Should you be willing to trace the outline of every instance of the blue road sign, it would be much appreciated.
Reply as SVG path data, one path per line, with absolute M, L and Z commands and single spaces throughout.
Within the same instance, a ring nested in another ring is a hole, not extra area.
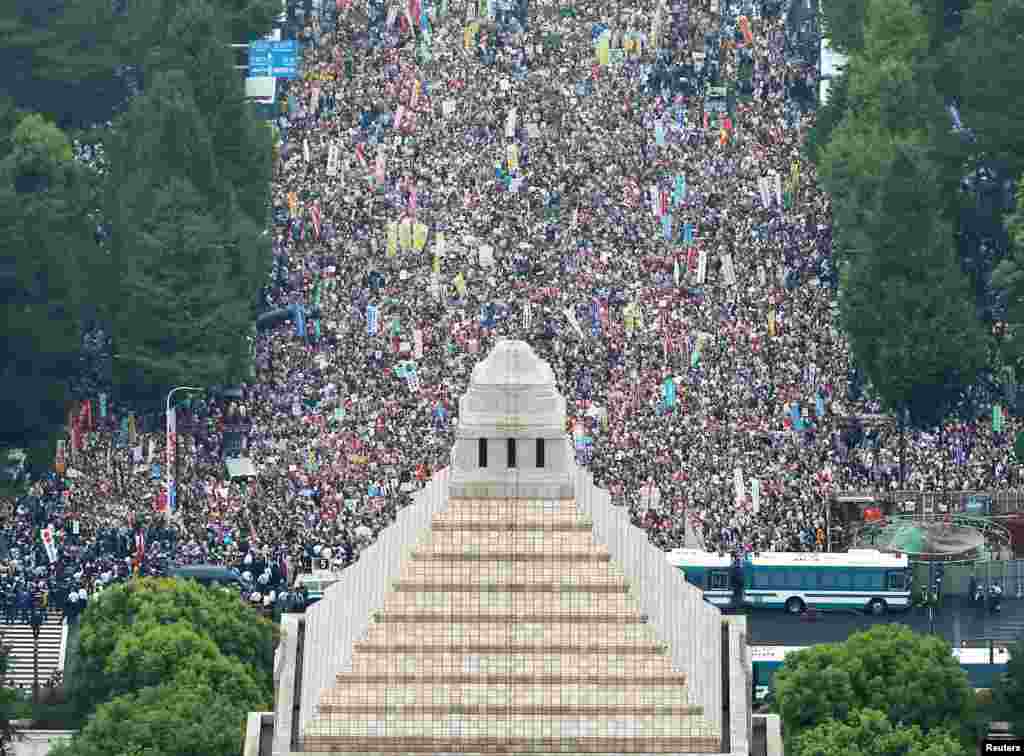
M 270 77 L 291 79 L 298 77 L 298 42 L 294 40 L 280 41 L 258 40 L 250 43 L 249 48 L 249 77 Z

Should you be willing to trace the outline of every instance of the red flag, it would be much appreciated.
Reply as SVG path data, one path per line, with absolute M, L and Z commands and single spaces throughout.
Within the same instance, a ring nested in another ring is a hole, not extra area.
M 312 206 L 311 211 L 311 219 L 316 238 L 319 240 L 321 237 L 321 224 L 322 218 L 319 206 L 319 202 L 315 201 Z
M 365 157 L 363 144 L 359 142 L 356 146 L 355 150 L 356 156 L 360 162 L 365 168 L 367 165 L 366 159 Z
M 659 194 L 659 209 L 660 215 L 664 216 L 668 213 L 669 197 L 669 193 L 663 189 Z

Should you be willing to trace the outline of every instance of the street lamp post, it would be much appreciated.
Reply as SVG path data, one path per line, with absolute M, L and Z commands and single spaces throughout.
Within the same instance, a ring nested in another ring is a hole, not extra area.
M 169 517 L 174 506 L 175 498 L 175 467 L 177 458 L 176 449 L 176 419 L 174 410 L 171 405 L 171 399 L 174 393 L 181 391 L 203 391 L 201 387 L 179 386 L 169 390 L 166 401 L 166 432 L 167 436 L 166 451 L 166 502 L 167 508 L 166 515 Z

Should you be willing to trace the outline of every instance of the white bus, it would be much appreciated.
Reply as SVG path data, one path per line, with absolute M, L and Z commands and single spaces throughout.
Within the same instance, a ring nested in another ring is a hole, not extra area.
M 1010 655 L 1007 647 L 995 647 L 991 648 L 952 648 L 952 655 L 956 658 L 967 675 L 968 683 L 975 689 L 992 689 L 999 677 L 1007 672 Z M 774 673 L 781 667 L 786 656 L 808 647 L 776 646 L 750 646 L 750 652 L 753 672 L 754 698 L 755 702 L 760 702 L 767 698 L 774 688 Z
M 765 552 L 734 565 L 730 556 L 689 549 L 676 549 L 667 554 L 668 562 L 682 571 L 687 581 L 703 590 L 705 600 L 720 606 L 732 604 L 734 594 L 734 576 L 741 581 L 743 600 L 756 607 L 781 608 L 792 614 L 802 614 L 807 608 L 820 609 L 856 608 L 880 615 L 891 609 L 908 609 L 911 604 L 911 574 L 907 556 L 864 549 L 841 553 L 783 552 Z

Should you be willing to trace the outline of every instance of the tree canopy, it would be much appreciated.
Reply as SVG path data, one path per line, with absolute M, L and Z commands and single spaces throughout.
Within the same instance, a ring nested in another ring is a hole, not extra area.
M 69 745 L 50 751 L 54 756 L 96 756 L 114 754 L 157 756 L 233 756 L 240 751 L 247 712 L 271 706 L 273 652 L 276 628 L 240 601 L 231 591 L 204 588 L 191 581 L 145 578 L 108 588 L 83 612 L 78 663 L 70 696 L 81 714 L 90 715 L 85 726 Z
M 941 731 L 933 731 L 926 736 L 918 725 L 894 727 L 884 713 L 871 709 L 863 709 L 852 714 L 847 722 L 829 719 L 797 736 L 792 752 L 794 756 L 967 756 L 968 752 L 953 736 Z
M 1007 673 L 995 686 L 994 697 L 1000 716 L 1009 722 L 1011 731 L 1018 734 L 1024 732 L 1024 641 L 1019 641 L 1010 648 L 1010 657 Z
M 93 190 L 89 173 L 71 159 L 69 142 L 58 128 L 36 115 L 23 115 L 10 132 L 6 155 L 0 159 L 0 264 L 0 307 L 3 337 L 0 341 L 0 429 L 0 445 L 23 446 L 48 438 L 63 421 L 70 379 L 76 372 L 81 329 L 81 311 L 89 296 L 92 270 L 100 257 L 89 221 L 89 203 Z
M 789 655 L 775 677 L 775 704 L 788 740 L 798 741 L 801 735 L 829 722 L 846 722 L 858 712 L 868 709 L 877 710 L 899 729 L 918 725 L 925 736 L 937 731 L 952 733 L 965 744 L 974 737 L 975 698 L 965 674 L 951 654 L 948 644 L 939 638 L 918 635 L 901 625 L 876 625 L 867 631 L 853 634 L 844 643 L 820 644 Z M 861 722 L 854 729 L 861 730 L 865 725 Z
M 183 658 L 194 658 L 199 666 L 211 666 L 210 659 L 222 657 L 251 677 L 261 691 L 268 691 L 271 684 L 275 630 L 273 625 L 242 605 L 237 596 L 200 587 L 193 582 L 156 578 L 136 580 L 106 590 L 82 615 L 80 667 L 75 676 L 72 697 L 88 710 L 98 702 L 166 680 L 162 675 L 178 666 Z

